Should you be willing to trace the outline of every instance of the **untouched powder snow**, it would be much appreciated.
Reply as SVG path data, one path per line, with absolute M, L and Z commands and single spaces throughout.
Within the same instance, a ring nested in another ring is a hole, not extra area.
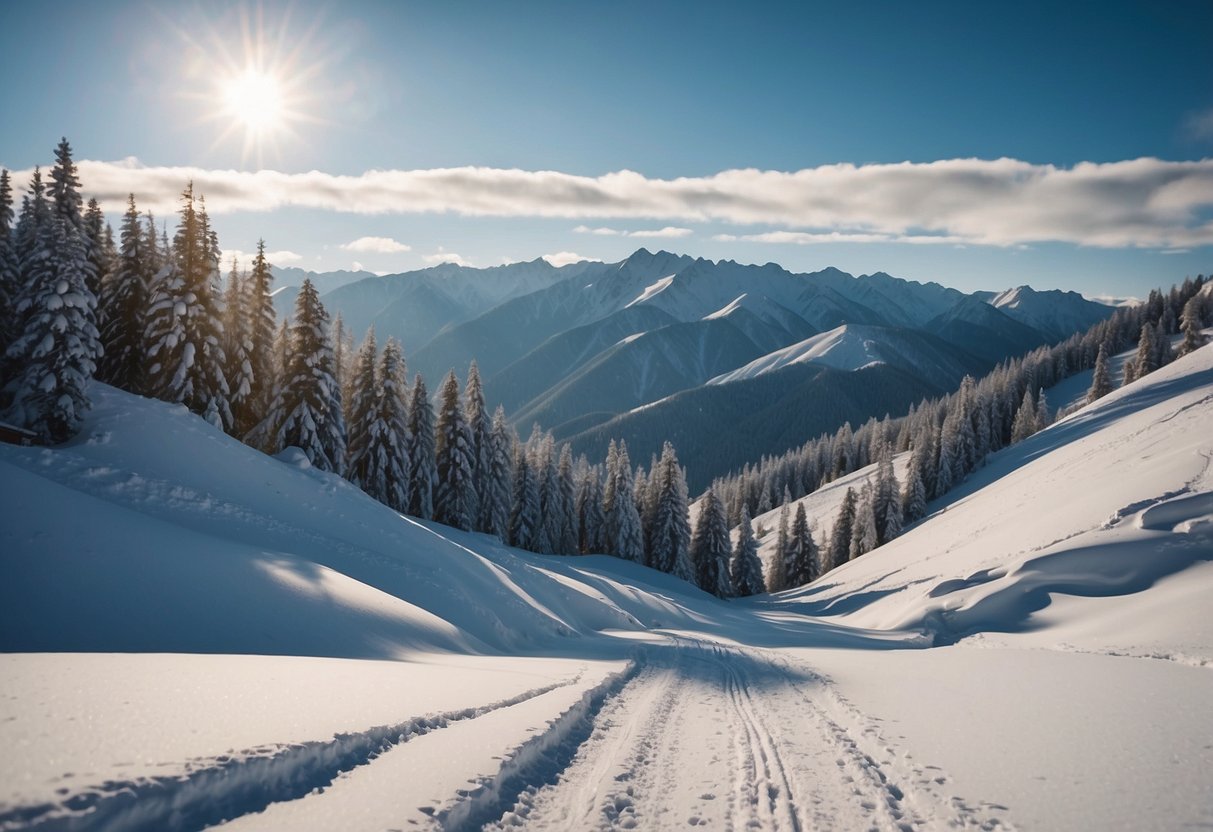
M 643 567 L 606 557 L 542 557 L 509 549 L 493 539 L 399 516 L 333 476 L 251 451 L 181 409 L 94 385 L 95 407 L 78 439 L 55 449 L 0 447 L 0 796 L 0 829 L 197 829 L 225 822 L 236 828 L 626 828 L 917 829 L 980 828 L 1150 829 L 1213 825 L 1208 779 L 1213 741 L 1213 630 L 1207 610 L 1213 579 L 1213 346 L 1135 382 L 992 458 L 903 536 L 798 591 L 723 602 Z M 846 481 L 804 499 L 820 529 L 829 524 Z

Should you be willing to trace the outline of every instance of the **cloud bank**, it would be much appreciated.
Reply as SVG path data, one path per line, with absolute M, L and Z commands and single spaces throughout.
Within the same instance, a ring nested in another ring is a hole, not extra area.
M 349 243 L 339 246 L 344 250 L 356 252 L 377 253 L 384 254 L 411 252 L 411 246 L 399 242 L 392 238 L 375 236 L 363 236 Z
M 656 179 L 625 170 L 594 177 L 555 172 L 473 167 L 421 170 L 373 170 L 354 177 L 316 172 L 291 174 L 268 170 L 252 172 L 145 166 L 132 159 L 116 162 L 81 161 L 78 168 L 87 194 L 100 198 L 107 210 L 122 211 L 127 192 L 135 192 L 140 205 L 162 214 L 174 210 L 183 184 L 191 178 L 213 212 L 261 212 L 293 207 L 362 214 L 445 213 L 469 216 L 654 220 L 672 222 L 714 222 L 767 227 L 814 235 L 838 233 L 844 241 L 918 241 L 1000 246 L 1053 241 L 1089 246 L 1178 248 L 1213 244 L 1213 159 L 1178 162 L 1147 158 L 1108 163 L 1081 163 L 1069 168 L 1006 159 L 954 159 L 923 163 L 829 165 L 790 172 L 737 169 L 702 177 Z M 14 177 L 23 183 L 29 171 Z

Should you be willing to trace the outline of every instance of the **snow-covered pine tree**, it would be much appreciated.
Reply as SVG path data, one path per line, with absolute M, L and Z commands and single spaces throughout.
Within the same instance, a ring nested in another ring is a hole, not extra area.
M 332 338 L 337 381 L 344 401 L 349 395 L 356 355 L 353 345 L 353 336 L 345 325 L 341 313 L 337 311 L 332 324 Z
M 488 485 L 484 492 L 485 498 L 481 503 L 481 528 L 486 532 L 497 536 L 504 541 L 508 540 L 513 480 L 513 451 L 514 439 L 502 407 L 498 406 L 494 414 L 489 439 L 489 467 L 486 473 Z
M 102 282 L 101 308 L 99 313 L 101 338 L 104 352 L 98 368 L 98 377 L 105 382 L 134 393 L 143 394 L 146 358 L 144 348 L 145 317 L 149 301 L 147 281 L 152 272 L 151 254 L 147 249 L 147 238 L 136 207 L 134 195 L 130 194 L 120 233 L 121 246 L 115 268 Z
M 416 374 L 412 388 L 409 407 L 409 514 L 425 519 L 430 519 L 434 516 L 433 494 L 437 481 L 437 472 L 436 468 L 434 415 L 422 375 Z
M 1174 361 L 1175 354 L 1171 344 L 1170 333 L 1161 325 L 1155 328 L 1153 335 L 1153 351 L 1156 368 L 1160 368 Z M 1178 322 L 1175 327 L 1178 329 Z
M 797 507 L 791 529 L 789 545 L 790 552 L 785 562 L 785 578 L 789 587 L 803 586 L 816 579 L 820 573 L 820 557 L 808 523 L 804 503 L 800 502 Z
M 509 523 L 509 544 L 518 548 L 529 549 L 533 547 L 540 521 L 540 499 L 539 490 L 524 446 L 517 445 L 513 465 L 514 478 L 511 513 Z
M 257 250 L 246 285 L 246 313 L 250 345 L 249 353 L 253 370 L 253 387 L 251 410 L 259 417 L 264 415 L 273 399 L 276 388 L 276 360 L 274 347 L 278 328 L 271 296 L 272 284 L 272 273 L 266 257 L 264 240 L 259 240 Z
M 828 561 L 831 568 L 836 568 L 849 560 L 857 511 L 857 496 L 854 488 L 848 488 L 845 493 L 831 533 L 829 544 Z
M 1142 326 L 1134 362 L 1135 366 L 1135 378 L 1141 378 L 1158 368 L 1155 328 L 1151 323 L 1147 322 Z
M 561 445 L 557 468 L 555 496 L 555 511 L 560 516 L 559 534 L 555 542 L 555 551 L 560 554 L 572 555 L 578 553 L 578 529 L 576 505 L 576 485 L 574 475 L 572 454 L 569 445 Z
M 929 459 L 929 445 L 926 437 L 928 432 L 924 430 L 920 432 L 919 437 L 913 444 L 904 487 L 901 497 L 902 515 L 904 522 L 913 523 L 926 515 L 927 493 L 924 478 L 924 472 Z
M 1040 389 L 1037 396 L 1037 404 L 1035 416 L 1035 428 L 1037 432 L 1044 429 L 1053 423 L 1053 417 L 1048 405 L 1046 394 L 1044 390 Z
M 1204 322 L 1202 297 L 1193 294 L 1184 305 L 1182 312 L 1180 324 L 1180 330 L 1183 334 L 1183 339 L 1178 350 L 1178 356 L 1182 357 L 1203 346 L 1205 339 L 1201 332 Z
M 780 507 L 776 546 L 770 562 L 770 569 L 767 579 L 767 587 L 770 592 L 777 592 L 789 588 L 787 569 L 787 562 L 791 548 L 790 523 L 790 506 L 787 502 Z
M 1019 408 L 1016 412 L 1012 428 L 1011 443 L 1017 443 L 1027 438 L 1036 432 L 1037 409 L 1032 394 L 1031 387 L 1025 390 L 1023 400 Z
M 458 381 L 452 369 L 444 380 L 441 390 L 436 435 L 437 486 L 434 499 L 435 519 L 442 523 L 463 530 L 471 530 L 473 517 L 472 513 L 475 484 L 472 479 L 472 458 L 471 435 L 462 406 Z
M 477 531 L 488 531 L 484 524 L 484 513 L 481 508 L 482 503 L 488 499 L 490 458 L 492 453 L 491 441 L 492 421 L 485 401 L 482 384 L 477 362 L 473 359 L 470 365 L 464 392 L 465 412 L 471 439 L 472 477 L 475 487 L 472 494 L 474 527 Z
M 556 509 L 556 478 L 554 442 L 550 433 L 543 434 L 535 424 L 532 436 L 528 443 L 532 453 L 531 466 L 536 479 L 540 497 L 540 522 L 532 550 L 544 554 L 554 554 L 556 550 L 556 542 L 560 535 L 559 526 L 560 522 Z
M 290 328 L 289 355 L 280 390 L 266 420 L 270 426 L 271 448 L 299 447 L 317 469 L 341 474 L 344 469 L 346 433 L 335 372 L 328 316 L 311 281 L 305 280 L 296 301 Z
M 155 293 L 151 302 L 148 333 L 152 351 L 149 373 L 153 395 L 168 401 L 181 403 L 222 429 L 230 429 L 232 424 L 228 387 L 224 373 L 225 358 L 222 346 L 221 305 L 213 286 L 213 257 L 216 251 L 209 231 L 196 210 L 192 182 L 182 194 L 181 218 L 173 244 L 173 271 L 157 276 Z
M 353 368 L 344 387 L 344 416 L 347 428 L 346 469 L 345 476 L 351 482 L 370 493 L 368 472 L 372 462 L 369 457 L 372 431 L 379 416 L 378 398 L 380 394 L 380 380 L 377 376 L 379 356 L 373 327 L 368 330 L 353 362 Z
M 389 338 L 383 350 L 374 376 L 377 380 L 379 392 L 373 403 L 374 417 L 368 429 L 363 467 L 364 489 L 369 495 L 399 512 L 405 512 L 407 508 L 409 472 L 408 448 L 409 444 L 405 361 L 401 347 L 395 339 Z
M 10 377 L 5 387 L 6 419 L 37 434 L 42 442 L 59 443 L 73 437 L 90 405 L 87 386 L 95 370 L 95 361 L 100 352 L 100 337 L 95 325 L 95 298 L 86 286 L 87 266 L 84 240 L 78 228 L 59 212 L 42 225 L 33 259 L 26 271 L 28 281 L 16 308 L 23 326 L 5 354 Z
M 874 510 L 877 527 L 878 546 L 899 535 L 903 524 L 903 516 L 899 483 L 895 476 L 891 455 L 891 450 L 886 443 L 880 451 L 877 465 L 874 504 Z
M 1112 387 L 1109 368 L 1106 343 L 1101 342 L 1095 362 L 1091 387 L 1089 388 L 1086 399 L 1088 403 L 1093 402 L 1112 392 Z
M 85 234 L 86 253 L 90 266 L 90 278 L 89 289 L 98 300 L 98 306 L 101 307 L 101 289 L 108 275 L 114 270 L 116 255 L 114 250 L 112 233 L 106 223 L 104 215 L 96 198 L 89 198 L 83 217 L 83 226 Z
M 616 489 L 619 468 L 618 455 L 618 447 L 614 439 L 610 439 L 605 460 L 605 481 L 603 485 L 602 506 L 603 514 L 606 520 L 603 543 L 606 551 L 615 554 L 618 550 L 616 534 L 612 526 L 615 509 Z
M 586 464 L 580 478 L 577 499 L 577 506 L 579 525 L 579 551 L 583 554 L 603 553 L 607 550 L 605 544 L 605 517 L 602 511 L 602 489 L 598 468 Z
M 732 576 L 729 569 L 730 547 L 729 533 L 724 507 L 710 487 L 701 500 L 699 513 L 690 545 L 690 558 L 696 569 L 697 583 L 701 589 L 722 598 L 733 596 Z
M 10 175 L 8 169 L 0 169 L 0 388 L 4 385 L 3 369 L 3 355 L 16 334 L 16 307 L 22 287 L 15 235 L 13 227 L 14 215 Z
M 260 420 L 261 414 L 254 400 L 254 368 L 251 352 L 252 346 L 249 326 L 251 322 L 247 314 L 247 287 L 235 257 L 233 257 L 224 300 L 224 353 L 226 361 L 225 374 L 228 382 L 233 423 L 232 434 L 237 437 L 244 437 Z
M 765 592 L 766 588 L 763 581 L 761 561 L 758 556 L 758 544 L 754 537 L 748 507 L 742 506 L 741 517 L 738 527 L 738 537 L 731 564 L 731 576 L 735 594 L 741 598 Z
M 644 562 L 644 538 L 640 517 L 636 507 L 633 491 L 634 483 L 626 443 L 621 441 L 618 447 L 615 469 L 612 507 L 606 518 L 609 541 L 613 541 L 613 548 L 609 552 L 620 558 L 640 563 Z
M 854 559 L 873 550 L 878 544 L 878 539 L 873 502 L 873 487 L 869 481 L 863 488 L 856 510 L 856 519 L 853 529 L 849 559 Z
M 658 496 L 653 533 L 652 566 L 686 581 L 695 581 L 695 573 L 689 557 L 690 531 L 688 515 L 688 497 L 684 471 L 679 464 L 672 444 L 667 441 L 663 446 L 662 454 L 658 464 Z

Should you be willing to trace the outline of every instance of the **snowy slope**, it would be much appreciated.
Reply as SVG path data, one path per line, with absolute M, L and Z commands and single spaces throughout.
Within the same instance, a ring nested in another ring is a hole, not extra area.
M 771 352 L 731 371 L 712 378 L 708 383 L 717 385 L 753 378 L 796 365 L 812 364 L 850 371 L 877 364 L 885 364 L 905 370 L 931 384 L 946 388 L 955 385 L 967 373 L 976 372 L 981 365 L 979 361 L 947 344 L 928 335 L 911 330 L 850 324 L 846 324 L 826 332 L 818 334 L 786 347 Z
M 1205 610 L 1213 581 L 1213 346 L 1133 383 L 992 459 L 903 536 L 802 590 L 744 601 L 719 602 L 652 571 L 605 557 L 572 558 L 528 556 L 483 537 L 401 518 L 332 477 L 250 451 L 179 409 L 96 386 L 97 406 L 80 438 L 57 449 L 0 449 L 0 685 L 0 828 L 188 829 L 230 820 L 236 828 L 604 828 L 1153 828 L 1209 825 L 1208 738 L 1213 735 L 1213 631 Z M 830 498 L 819 496 L 810 514 L 822 523 Z
M 877 551 L 832 572 L 817 584 L 791 594 L 795 604 L 811 614 L 832 615 L 859 627 L 924 629 L 943 644 L 985 632 L 1024 633 L 1039 627 L 1038 611 L 1048 620 L 1051 596 L 1062 594 L 1083 597 L 1117 596 L 1149 590 L 1171 575 L 1191 569 L 1190 580 L 1207 580 L 1213 572 L 1193 568 L 1213 559 L 1213 433 L 1207 429 L 1213 408 L 1213 348 L 1206 347 L 1090 405 L 1029 439 L 996 454 L 957 489 L 931 505 L 932 515 Z M 1131 652 L 1157 652 L 1213 662 L 1213 628 L 1192 632 L 1198 613 L 1191 603 L 1178 603 L 1170 610 L 1167 637 L 1157 635 L 1139 645 L 1123 622 L 1109 620 L 1106 632 L 1089 634 L 1090 643 Z M 1071 616 L 1082 616 L 1083 602 L 1068 604 Z M 868 603 L 854 603 L 861 590 Z

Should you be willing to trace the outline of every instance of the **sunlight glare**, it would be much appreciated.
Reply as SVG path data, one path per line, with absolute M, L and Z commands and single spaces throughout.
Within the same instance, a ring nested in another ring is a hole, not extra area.
M 245 129 L 253 133 L 262 133 L 276 129 L 280 123 L 283 107 L 283 99 L 279 83 L 273 76 L 251 68 L 232 78 L 224 85 L 223 100 L 227 113 L 244 125 Z

